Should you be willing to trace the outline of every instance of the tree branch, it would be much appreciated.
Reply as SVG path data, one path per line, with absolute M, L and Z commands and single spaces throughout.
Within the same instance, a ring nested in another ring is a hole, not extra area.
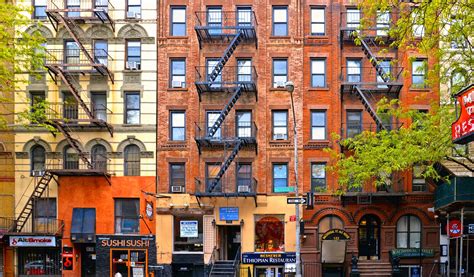
M 449 156 L 445 156 L 445 159 L 449 161 L 453 162 L 459 165 L 460 165 L 465 168 L 471 172 L 474 172 L 474 169 L 471 168 L 467 165 L 466 164 L 459 161 Z

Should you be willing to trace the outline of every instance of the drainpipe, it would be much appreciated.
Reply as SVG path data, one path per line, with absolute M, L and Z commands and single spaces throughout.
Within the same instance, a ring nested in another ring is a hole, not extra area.
M 464 233 L 463 235 L 464 223 L 464 208 L 465 207 L 461 208 L 461 228 L 460 245 L 460 252 L 459 273 L 459 277 L 463 276 L 462 275 L 463 256 L 463 239 Z

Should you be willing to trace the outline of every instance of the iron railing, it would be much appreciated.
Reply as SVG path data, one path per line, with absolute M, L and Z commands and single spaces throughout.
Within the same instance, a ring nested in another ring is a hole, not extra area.
M 48 0 L 47 3 L 46 12 L 61 12 L 65 16 L 69 18 L 85 18 L 92 19 L 96 18 L 100 20 L 106 19 L 110 20 L 110 15 L 115 9 L 110 0 L 77 0 L 73 1 L 57 0 Z
M 343 123 L 341 127 L 341 136 L 343 139 L 352 138 L 362 133 L 363 132 L 378 132 L 382 130 L 377 126 L 376 122 L 373 123 Z M 399 129 L 402 125 L 403 124 L 390 122 L 389 121 L 383 123 L 386 130 L 394 130 Z
M 358 67 L 354 66 L 341 66 L 340 79 L 343 86 L 348 85 L 357 85 L 363 90 L 383 91 L 387 90 L 391 86 L 397 86 L 402 87 L 403 83 L 402 75 L 403 69 L 402 67 L 383 67 L 384 71 L 384 77 L 387 77 L 390 81 L 385 83 L 381 76 L 378 75 L 375 67 L 371 66 Z
M 213 136 L 209 136 L 209 131 L 213 124 L 203 123 L 195 123 L 195 139 L 198 140 L 207 140 L 205 141 L 220 143 L 218 142 L 233 141 L 239 139 L 243 139 L 247 141 L 247 143 L 256 142 L 257 132 L 258 130 L 255 122 L 246 121 L 244 122 L 236 122 L 238 123 L 229 122 L 222 124 Z
M 43 106 L 34 107 L 35 111 L 35 114 L 38 114 L 37 118 L 33 118 L 40 123 L 42 119 L 47 120 L 55 120 L 60 119 L 67 125 L 82 124 L 86 123 L 90 124 L 91 119 L 85 111 L 81 107 L 78 102 L 72 101 L 48 103 L 44 104 L 44 112 L 40 110 Z M 112 114 L 112 111 L 102 104 L 95 104 L 85 103 L 86 106 L 91 107 L 91 111 L 95 119 L 100 121 L 107 122 L 107 118 Z
M 95 70 L 90 67 L 100 67 L 107 68 L 109 62 L 113 61 L 112 57 L 106 50 L 100 49 L 86 48 L 87 53 L 91 53 L 90 54 L 94 60 L 92 64 L 88 57 L 81 49 L 77 48 L 78 49 L 50 49 L 45 51 L 45 63 L 44 61 L 46 67 L 59 66 L 63 68 L 63 70 L 70 71 L 74 71 Z
M 196 195 L 223 196 L 227 195 L 246 196 L 256 195 L 257 184 L 257 180 L 249 175 L 250 176 L 246 176 L 239 173 L 239 177 L 233 176 L 225 176 L 228 178 L 222 178 L 217 184 L 214 188 L 213 191 L 209 191 L 212 184 L 215 179 L 203 177 L 204 178 L 195 178 L 195 193 Z
M 255 14 L 252 10 L 232 11 L 209 10 L 209 11 L 195 11 L 196 21 L 196 27 L 198 28 L 202 27 L 206 28 L 211 29 L 216 32 L 221 32 L 226 33 L 230 30 L 245 28 L 254 28 L 258 25 Z
M 16 223 L 15 218 L 7 217 L 0 217 L 0 237 L 4 234 L 12 231 L 16 225 Z
M 41 218 L 35 217 L 30 217 L 26 222 L 26 223 L 19 233 L 36 234 L 62 235 L 64 230 L 64 221 L 59 219 L 42 217 Z M 16 227 L 17 223 L 17 219 L 0 218 L 0 224 L 6 223 L 10 224 L 9 227 L 4 233 L 16 233 L 17 228 Z
M 219 91 L 227 89 L 234 89 L 238 86 L 243 87 L 244 91 L 256 91 L 258 78 L 257 72 L 254 66 L 227 66 L 223 67 L 221 71 L 214 81 L 210 81 L 210 76 L 213 70 L 214 70 L 214 66 L 198 66 L 195 68 L 196 72 L 195 84 L 200 91 Z
M 341 12 L 340 30 L 341 30 L 343 40 L 353 40 L 352 32 L 356 31 L 364 37 L 377 37 L 381 39 L 390 39 L 389 30 L 395 26 L 394 22 L 396 18 L 397 13 L 390 12 L 387 17 L 383 18 L 383 15 L 378 15 L 369 22 L 371 23 L 364 22 L 363 28 L 361 28 L 361 22 L 364 20 L 363 17 L 364 16 L 362 12 L 348 11 L 350 12 Z

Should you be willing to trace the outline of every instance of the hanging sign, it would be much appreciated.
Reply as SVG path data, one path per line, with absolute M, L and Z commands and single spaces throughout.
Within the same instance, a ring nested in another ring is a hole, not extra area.
M 453 238 L 460 237 L 462 234 L 462 228 L 461 221 L 457 219 L 451 219 L 449 222 L 448 227 L 448 231 L 449 237 Z
M 150 201 L 146 201 L 146 214 L 149 220 L 153 220 L 153 203 Z
M 474 141 L 474 85 L 470 85 L 459 92 L 456 96 L 458 101 L 460 105 L 460 114 L 457 120 L 451 125 L 452 131 L 452 138 L 454 143 L 465 144 L 469 142 Z
M 188 221 L 185 220 L 181 221 L 180 222 L 180 237 L 198 237 L 198 221 L 196 220 L 192 220 Z

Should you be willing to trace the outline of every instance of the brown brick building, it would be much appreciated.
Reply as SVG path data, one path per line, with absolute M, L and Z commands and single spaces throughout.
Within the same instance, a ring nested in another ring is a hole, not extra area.
M 157 228 L 158 262 L 178 276 L 194 272 L 226 270 L 225 263 L 242 253 L 240 269 L 255 277 L 270 272 L 276 275 L 284 272 L 285 264 L 276 262 L 250 262 L 262 252 L 276 252 L 291 261 L 295 250 L 294 206 L 286 204 L 286 198 L 294 192 L 293 149 L 293 121 L 289 93 L 285 87 L 286 81 L 293 81 L 298 143 L 300 192 L 316 191 L 314 210 L 303 210 L 305 225 L 302 249 L 304 276 L 322 276 L 322 272 L 340 274 L 349 273 L 351 253 L 359 256 L 361 268 L 379 269 L 382 277 L 384 271 L 390 270 L 389 251 L 398 248 L 416 249 L 421 244 L 423 258 L 402 259 L 403 270 L 416 274 L 418 264 L 423 262 L 423 275 L 428 277 L 438 254 L 438 227 L 427 208 L 432 207 L 432 187 L 409 172 L 389 179 L 385 191 L 369 188 L 340 197 L 330 196 L 337 186 L 337 178 L 324 170 L 331 157 L 321 149 L 326 147 L 339 148 L 331 139 L 332 132 L 344 138 L 368 130 L 397 127 L 401 123 L 383 120 L 374 113 L 376 101 L 383 96 L 399 98 L 410 109 L 429 110 L 431 101 L 439 99 L 438 87 L 425 87 L 423 81 L 426 75 L 420 68 L 426 59 L 431 67 L 434 61 L 414 52 L 390 49 L 382 56 L 376 56 L 382 47 L 373 39 L 376 35 L 389 42 L 385 29 L 396 19 L 396 14 L 380 15 L 373 29 L 360 31 L 364 38 L 361 46 L 354 44 L 362 14 L 348 1 L 240 0 L 214 1 L 159 0 L 158 52 L 157 173 L 159 180 Z M 321 235 L 330 229 L 343 229 L 350 235 L 342 265 L 326 259 L 321 253 Z M 399 74 L 404 68 L 409 74 Z

